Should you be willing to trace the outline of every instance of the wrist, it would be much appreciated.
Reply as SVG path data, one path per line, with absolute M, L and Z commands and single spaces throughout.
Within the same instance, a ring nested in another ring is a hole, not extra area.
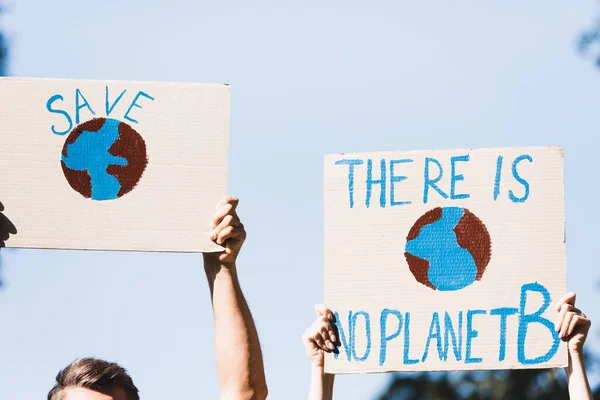
M 571 352 L 569 349 L 568 356 L 568 365 L 565 369 L 566 374 L 568 379 L 570 378 L 571 374 L 580 372 L 585 370 L 584 363 L 584 356 L 580 352 L 576 351 Z
M 584 361 L 584 357 L 582 353 L 578 351 L 574 351 L 576 352 L 569 352 L 569 364 L 572 366 L 583 365 Z
M 574 350 L 568 349 L 568 354 L 569 360 L 571 364 L 576 363 L 583 363 L 584 357 L 582 349 L 572 349 Z
M 311 374 L 313 379 L 322 381 L 325 386 L 325 387 L 334 385 L 333 384 L 333 383 L 335 375 L 333 374 L 326 373 L 324 370 L 324 366 L 323 365 L 319 365 L 311 364 Z
M 236 270 L 236 261 L 230 262 L 232 261 L 222 261 L 220 257 L 224 254 L 220 252 L 214 253 L 203 253 L 204 265 L 208 267 L 212 268 L 217 272 L 222 269 L 231 270 Z
M 319 365 L 317 364 L 311 363 L 311 373 L 314 375 L 323 375 L 325 374 L 323 365 Z

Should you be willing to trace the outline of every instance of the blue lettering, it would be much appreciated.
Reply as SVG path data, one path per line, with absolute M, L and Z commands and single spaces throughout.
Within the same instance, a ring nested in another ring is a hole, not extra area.
M 432 319 L 424 353 L 423 352 L 422 362 L 426 361 L 428 354 L 430 342 L 432 339 L 436 339 L 437 343 L 438 358 L 441 359 L 442 349 L 442 344 L 440 328 L 439 317 L 438 312 L 433 312 Z
M 443 170 L 441 165 L 437 159 L 427 157 L 425 161 L 424 184 L 424 191 L 423 202 L 426 203 L 428 202 L 429 188 L 430 186 L 440 194 L 444 199 L 448 199 L 448 195 L 439 188 L 436 184 L 438 182 L 442 179 L 443 174 Z M 436 164 L 439 172 L 437 177 L 433 179 L 430 178 L 429 173 L 429 166 L 430 162 Z
M 414 162 L 412 159 L 401 159 L 399 160 L 390 160 L 390 205 L 392 206 L 408 204 L 411 204 L 411 201 L 401 201 L 395 202 L 395 184 L 407 179 L 407 176 L 400 175 L 396 176 L 394 173 L 394 166 L 397 164 Z
M 499 361 L 503 361 L 505 359 L 506 349 L 506 333 L 507 317 L 515 314 L 519 311 L 517 308 L 504 307 L 491 310 L 490 315 L 500 315 L 500 338 L 499 357 Z
M 51 127 L 52 132 L 57 135 L 64 135 L 70 132 L 73 127 L 73 123 L 71 118 L 67 112 L 63 110 L 58 109 L 54 109 L 52 106 L 55 101 L 64 101 L 63 96 L 57 94 L 51 97 L 47 102 L 46 107 L 49 112 L 63 115 L 67 120 L 68 124 L 69 124 L 67 129 L 63 131 L 57 131 L 54 124 Z
M 501 174 L 502 170 L 502 168 L 503 158 L 500 154 L 497 159 L 496 173 L 495 177 L 494 192 L 494 200 L 498 200 L 497 199 L 500 193 Z
M 149 95 L 141 91 L 139 91 L 137 95 L 135 97 L 129 108 L 126 113 L 125 112 L 124 118 L 134 123 L 138 123 L 138 121 L 130 117 L 129 116 L 129 112 L 130 113 L 133 107 L 142 108 L 142 106 L 138 104 L 137 103 L 138 100 L 140 96 L 142 96 L 154 101 L 155 99 Z
M 344 159 L 335 162 L 335 165 L 344 165 L 344 164 L 349 166 L 348 181 L 349 194 L 350 204 L 350 208 L 353 208 L 354 204 L 354 198 L 353 194 L 354 190 L 354 165 L 361 165 L 364 163 L 363 160 L 355 159 Z
M 510 199 L 514 202 L 525 202 L 529 196 L 530 184 L 518 174 L 517 168 L 517 164 L 522 161 L 526 160 L 533 163 L 532 156 L 525 154 L 520 156 L 515 159 L 512 165 L 512 173 L 515 179 L 524 186 L 525 190 L 524 196 L 519 198 L 514 195 L 512 190 L 509 191 L 509 195 Z
M 456 162 L 468 162 L 470 158 L 468 154 L 461 156 L 455 156 L 451 157 L 451 184 L 450 197 L 452 200 L 459 199 L 466 199 L 470 197 L 470 194 L 456 194 L 455 191 L 456 182 L 465 180 L 463 174 L 456 174 Z
M 521 293 L 519 315 L 518 342 L 518 361 L 523 364 L 528 365 L 544 363 L 550 360 L 556 353 L 559 347 L 560 339 L 557 332 L 554 328 L 554 324 L 549 320 L 541 316 L 543 312 L 547 309 L 550 304 L 550 295 L 547 288 L 536 282 L 523 285 L 521 288 Z M 528 327 L 532 323 L 539 323 L 546 327 L 552 335 L 553 340 L 553 344 L 546 354 L 540 356 L 532 359 L 527 358 L 525 354 L 525 346 Z M 525 314 L 527 299 L 527 293 L 530 291 L 539 292 L 543 297 L 543 304 L 537 311 L 531 314 Z
M 110 105 L 109 98 L 109 90 L 107 85 L 105 88 L 105 106 L 107 118 L 110 115 L 114 108 L 121 99 L 126 92 L 126 90 L 123 90 L 119 96 L 116 99 L 112 105 Z
M 338 339 L 341 343 L 344 349 L 347 356 L 348 361 L 351 361 L 351 357 L 352 351 L 351 347 L 352 345 L 353 330 L 352 321 L 352 311 L 349 311 L 348 318 L 348 326 L 349 334 L 347 339 L 343 329 L 342 324 L 337 311 L 334 311 L 335 322 L 338 333 Z M 334 352 L 334 358 L 337 359 L 339 355 L 338 352 Z
M 386 308 L 382 310 L 380 317 L 380 350 L 379 365 L 381 366 L 385 363 L 387 347 L 387 342 L 398 337 L 401 331 L 403 318 L 401 313 L 397 310 L 391 310 Z M 387 318 L 390 314 L 396 317 L 398 321 L 398 327 L 394 333 L 390 335 L 387 335 Z
M 92 115 L 95 115 L 95 113 L 92 109 L 88 102 L 83 95 L 79 89 L 76 89 L 76 124 L 80 124 L 80 110 L 83 108 L 88 108 Z M 80 99 L 83 100 L 83 103 L 80 103 Z
M 404 343 L 403 364 L 415 364 L 420 361 L 417 359 L 409 359 L 410 343 L 410 312 L 405 313 L 404 338 Z
M 461 352 L 462 354 L 462 335 L 463 313 L 461 310 L 458 315 L 458 345 L 457 340 L 452 321 L 448 312 L 445 312 L 444 323 L 445 336 L 444 339 L 444 346 L 441 358 L 443 361 L 447 361 L 448 356 L 449 340 L 449 334 L 452 338 L 452 346 L 455 357 L 458 362 L 462 359 Z
M 366 360 L 370 354 L 371 346 L 370 321 L 369 314 L 363 311 L 355 312 L 352 318 L 352 327 L 350 330 L 350 346 L 352 354 L 354 360 L 362 362 Z M 356 353 L 356 344 L 355 339 L 357 318 L 362 315 L 364 317 L 365 321 L 366 336 L 367 340 L 367 344 L 364 355 L 362 357 L 358 357 Z
M 471 358 L 471 349 L 472 339 L 478 337 L 478 331 L 472 328 L 473 316 L 480 314 L 484 314 L 488 313 L 484 310 L 468 310 L 467 315 L 467 327 L 466 346 L 466 350 L 465 363 L 481 363 L 483 358 Z
M 386 201 L 386 163 L 385 159 L 381 159 L 380 164 L 381 174 L 381 178 L 378 180 L 373 180 L 372 175 L 372 160 L 368 158 L 367 167 L 366 192 L 366 197 L 365 204 L 367 208 L 370 206 L 371 193 L 372 189 L 372 185 L 377 184 L 381 184 L 380 199 L 380 207 L 385 209 Z

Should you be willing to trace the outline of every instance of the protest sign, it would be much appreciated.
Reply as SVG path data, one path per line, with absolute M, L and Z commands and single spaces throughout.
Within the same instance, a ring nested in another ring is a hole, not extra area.
M 325 303 L 334 311 L 339 339 L 339 354 L 327 354 L 325 370 L 330 373 L 355 373 L 397 371 L 425 371 L 559 367 L 567 364 L 566 348 L 554 328 L 556 302 L 566 292 L 563 162 L 563 152 L 559 146 L 493 149 L 389 152 L 326 155 L 325 160 Z
M 227 192 L 230 91 L 228 85 L 206 84 L 2 78 L 0 82 L 0 198 L 4 209 L 2 221 L 6 247 L 113 250 L 197 252 L 222 249 L 209 240 L 210 222 L 217 203 Z

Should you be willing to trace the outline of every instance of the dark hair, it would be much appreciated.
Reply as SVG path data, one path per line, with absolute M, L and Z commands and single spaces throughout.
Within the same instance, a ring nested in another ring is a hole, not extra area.
M 103 394 L 112 395 L 114 390 L 123 389 L 126 395 L 127 400 L 139 400 L 138 390 L 125 369 L 115 363 L 93 358 L 84 358 L 79 360 L 76 360 L 60 371 L 56 377 L 56 384 L 48 394 L 47 400 L 62 400 L 65 393 L 66 389 L 79 387 L 89 389 Z

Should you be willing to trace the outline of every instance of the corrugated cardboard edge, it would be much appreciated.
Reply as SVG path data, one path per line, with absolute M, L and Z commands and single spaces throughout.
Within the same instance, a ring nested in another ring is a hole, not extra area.
M 131 80 L 109 79 L 95 79 L 73 78 L 56 78 L 34 77 L 0 77 L 0 84 L 3 82 L 8 82 L 12 81 L 19 82 L 55 81 L 83 82 L 109 83 L 116 84 L 122 83 L 123 84 L 165 84 L 183 86 L 224 86 L 230 89 L 230 84 L 226 83 L 189 82 L 169 81 L 143 81 Z
M 480 371 L 517 370 L 540 369 L 549 369 L 566 368 L 568 364 L 552 366 L 546 364 L 526 365 L 515 363 L 496 367 L 486 368 L 488 369 L 479 368 L 474 364 L 464 364 L 465 368 L 455 369 L 442 369 L 420 370 L 417 371 L 413 370 L 406 370 L 387 368 L 380 370 L 356 371 L 348 371 L 338 370 L 334 368 L 328 368 L 327 364 L 327 359 L 325 359 L 325 366 L 324 371 L 329 374 L 344 375 L 374 374 L 393 373 L 411 373 L 434 372 Z
M 10 249 L 20 249 L 43 250 L 72 251 L 84 251 L 107 252 L 120 252 L 143 253 L 162 253 L 185 254 L 212 253 L 222 252 L 226 249 L 218 244 L 205 250 L 169 250 L 158 248 L 149 250 L 129 249 L 108 249 L 88 247 L 84 248 L 67 248 L 45 247 L 26 247 L 10 246 L 10 241 L 8 240 L 3 248 Z
M 464 151 L 481 152 L 479 151 L 487 152 L 485 151 L 520 149 L 525 148 L 548 149 L 558 151 L 564 164 L 564 149 L 562 145 L 531 145 L 529 146 L 515 146 L 493 147 L 471 148 L 454 148 L 454 147 L 430 149 L 426 150 L 414 149 L 384 150 L 383 151 L 373 150 L 357 152 L 351 152 L 331 153 L 325 154 L 324 158 L 325 162 L 331 157 L 347 156 L 362 155 L 372 153 L 377 153 L 384 156 L 401 152 L 412 153 L 417 154 L 430 153 L 431 151 L 442 152 Z

